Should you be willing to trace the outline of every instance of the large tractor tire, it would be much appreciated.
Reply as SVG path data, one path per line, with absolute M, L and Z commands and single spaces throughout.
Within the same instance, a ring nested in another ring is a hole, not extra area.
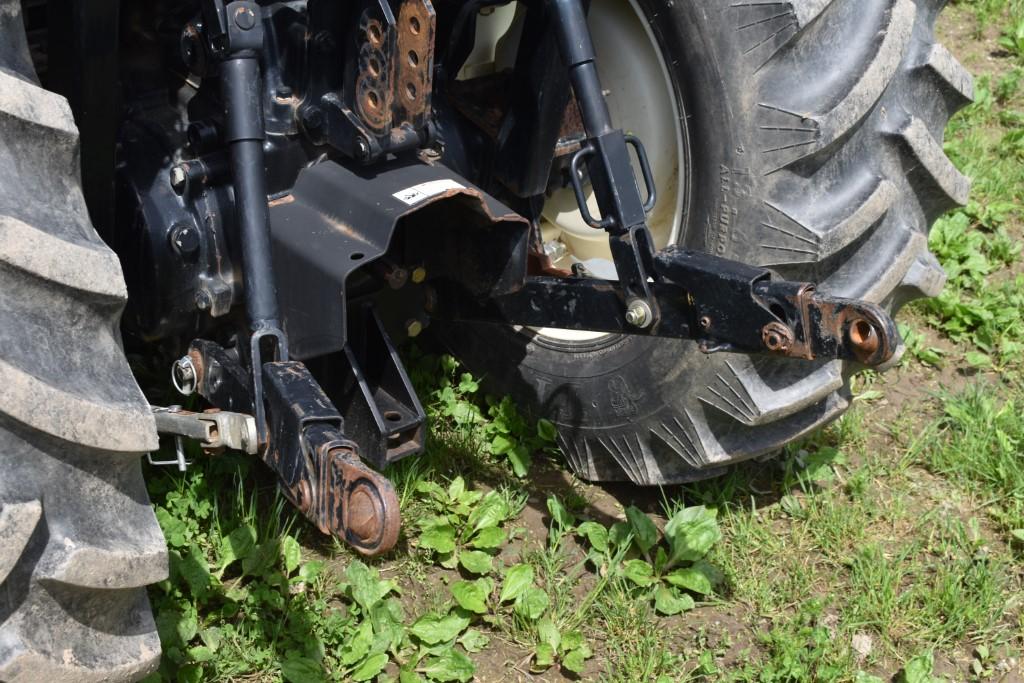
M 154 421 L 126 362 L 117 324 L 127 296 L 120 265 L 89 222 L 80 185 L 78 133 L 66 100 L 39 87 L 27 50 L 19 0 L 0 0 L 0 583 L 0 680 L 38 682 L 136 680 L 159 664 L 160 645 L 144 586 L 167 577 L 167 551 L 142 480 L 140 455 L 158 446 Z
M 943 133 L 949 117 L 972 99 L 972 77 L 934 37 L 934 22 L 945 0 L 792 0 L 776 2 L 724 2 L 720 0 L 592 0 L 590 19 L 603 85 L 619 125 L 640 136 L 653 157 L 678 146 L 676 162 L 657 169 L 661 208 L 651 221 L 656 238 L 772 269 L 788 279 L 818 282 L 823 293 L 878 302 L 894 312 L 913 298 L 937 295 L 946 277 L 926 244 L 929 226 L 943 212 L 966 201 L 969 183 L 943 154 Z M 607 335 L 581 340 L 578 335 L 460 325 L 440 333 L 468 366 L 557 424 L 559 443 L 574 471 L 584 479 L 649 485 L 683 482 L 721 474 L 724 466 L 768 453 L 838 417 L 850 405 L 848 378 L 855 368 L 838 362 L 807 362 L 730 354 L 702 355 L 693 343 Z M 649 122 L 655 109 L 674 111 L 667 133 Z M 563 240 L 576 245 L 586 238 L 563 217 Z M 653 69 L 629 65 L 645 49 L 655 55 Z M 663 75 L 668 105 L 659 105 L 656 80 Z M 613 30 L 617 40 L 601 40 Z

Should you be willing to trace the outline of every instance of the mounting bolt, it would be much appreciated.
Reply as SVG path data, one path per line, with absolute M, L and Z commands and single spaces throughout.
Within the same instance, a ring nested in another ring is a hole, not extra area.
M 653 319 L 653 313 L 649 305 L 644 300 L 635 300 L 628 305 L 624 320 L 630 325 L 642 329 L 648 327 L 651 323 Z
M 699 320 L 699 324 L 701 328 L 706 330 L 711 327 L 711 321 L 710 317 L 706 316 L 702 316 Z
M 371 150 L 368 142 L 364 137 L 360 136 L 356 138 L 354 146 L 355 155 L 358 160 L 363 161 L 369 159 Z
M 423 324 L 419 320 L 411 319 L 406 324 L 406 332 L 410 338 L 414 338 L 420 335 L 423 330 Z
M 198 309 L 204 311 L 209 310 L 212 306 L 212 300 L 208 292 L 201 290 L 196 293 L 194 299 L 195 304 Z
M 196 369 L 190 357 L 186 355 L 173 364 L 171 376 L 172 382 L 177 391 L 185 396 L 189 396 L 195 392 L 197 383 L 197 376 Z
M 180 224 L 173 227 L 169 234 L 169 239 L 173 250 L 182 258 L 189 258 L 194 256 L 200 250 L 200 239 L 199 234 L 195 227 L 187 224 Z
M 387 283 L 391 289 L 400 289 L 406 285 L 410 276 L 406 269 L 393 264 L 380 261 L 374 263 L 374 269 Z
M 324 116 L 322 111 L 319 107 L 313 106 L 307 106 L 301 110 L 300 115 L 302 124 L 307 131 L 317 131 L 322 127 L 324 120 Z
M 177 194 L 183 194 L 187 183 L 188 177 L 187 167 L 183 164 L 179 164 L 172 167 L 170 171 L 170 184 Z
M 412 271 L 410 277 L 411 281 L 415 284 L 420 284 L 425 281 L 427 276 L 427 272 L 425 268 L 421 266 L 416 266 Z
M 234 14 L 234 21 L 237 27 L 245 31 L 251 30 L 256 25 L 256 18 L 254 13 L 250 7 L 239 7 Z

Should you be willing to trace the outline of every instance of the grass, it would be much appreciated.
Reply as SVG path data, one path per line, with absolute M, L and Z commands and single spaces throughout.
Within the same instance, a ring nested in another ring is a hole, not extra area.
M 552 425 L 526 422 L 510 401 L 483 396 L 478 383 L 452 360 L 411 353 L 408 366 L 433 423 L 426 454 L 390 467 L 406 522 L 398 550 L 383 560 L 363 563 L 340 544 L 325 539 L 284 504 L 269 473 L 237 456 L 199 458 L 187 474 L 150 471 L 149 488 L 171 550 L 171 578 L 150 590 L 165 653 L 155 680 L 356 681 L 575 680 L 623 681 L 873 681 L 998 680 L 1020 669 L 1024 638 L 1024 316 L 1024 281 L 1019 265 L 1024 177 L 1024 5 L 1018 0 L 954 2 L 954 14 L 986 48 L 978 54 L 977 102 L 950 122 L 946 151 L 975 182 L 971 204 L 940 219 L 929 241 L 951 277 L 944 294 L 914 307 L 903 328 L 909 351 L 897 375 L 921 387 L 901 406 L 888 397 L 886 380 L 869 372 L 856 379 L 854 409 L 829 428 L 791 446 L 776 460 L 739 466 L 720 479 L 647 494 L 632 507 L 603 489 L 573 481 L 552 458 Z
M 1006 541 L 1024 540 L 1024 471 L 1024 420 L 1022 414 L 1024 394 L 1018 385 L 1002 393 L 990 384 L 978 383 L 958 394 L 943 396 L 943 415 L 928 428 L 914 443 L 910 455 L 936 474 L 958 485 L 962 490 L 970 491 L 999 530 L 1008 534 Z

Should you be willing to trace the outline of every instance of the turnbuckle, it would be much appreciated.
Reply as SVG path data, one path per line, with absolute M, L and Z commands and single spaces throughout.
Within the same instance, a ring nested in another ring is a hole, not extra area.
M 581 0 L 549 0 L 555 18 L 560 48 L 580 111 L 587 138 L 586 143 L 572 158 L 570 164 L 570 182 L 584 221 L 593 228 L 606 230 L 620 286 L 625 293 L 626 303 L 624 317 L 631 326 L 643 329 L 656 324 L 660 318 L 657 302 L 649 287 L 649 280 L 657 277 L 653 266 L 654 244 L 645 220 L 657 201 L 656 186 L 645 149 L 638 138 L 614 127 L 596 69 L 596 56 Z M 597 218 L 590 212 L 582 184 L 582 171 L 585 163 L 601 216 Z M 646 190 L 646 198 L 642 197 L 629 152 L 631 146 L 636 154 Z

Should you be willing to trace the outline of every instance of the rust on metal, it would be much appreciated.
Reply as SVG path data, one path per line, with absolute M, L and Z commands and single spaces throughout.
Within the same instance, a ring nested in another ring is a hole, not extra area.
M 367 8 L 360 17 L 359 30 L 360 39 L 355 94 L 356 112 L 369 130 L 378 135 L 392 137 L 392 143 L 400 146 L 411 136 L 416 136 L 416 130 L 422 128 L 431 109 L 436 25 L 436 13 L 430 0 L 403 0 L 393 25 L 373 8 Z
M 206 368 L 205 367 L 205 358 L 202 352 L 193 346 L 189 348 L 187 355 L 192 363 L 195 374 L 195 383 L 197 387 L 203 387 Z
M 399 125 L 408 124 L 417 127 L 425 115 L 429 114 L 433 84 L 433 72 L 436 25 L 436 13 L 430 0 L 403 0 L 397 16 L 397 41 L 395 59 L 396 66 L 394 96 L 394 116 Z
M 777 322 L 772 322 L 764 326 L 762 331 L 763 341 L 766 348 L 771 352 L 788 354 L 794 343 L 794 334 L 792 329 L 787 325 Z
M 879 336 L 869 322 L 863 319 L 855 319 L 849 323 L 848 332 L 848 337 L 853 347 L 860 353 L 866 355 L 870 355 L 876 352 L 880 345 Z
M 392 549 L 397 541 L 401 523 L 398 497 L 390 481 L 364 464 L 355 452 L 355 445 L 342 439 L 332 439 L 325 442 L 311 445 L 311 468 L 304 468 L 296 483 L 288 485 L 282 480 L 281 485 L 287 497 L 322 532 L 344 540 L 363 556 L 376 556 Z M 280 448 L 269 448 L 263 458 L 273 468 L 281 473 L 285 463 Z
M 853 359 L 867 366 L 881 365 L 893 357 L 900 342 L 899 334 L 889 316 L 878 306 L 869 302 L 832 297 L 817 293 L 812 285 L 806 284 L 789 300 L 797 312 L 796 335 L 792 327 L 780 322 L 769 323 L 762 329 L 762 338 L 766 350 L 780 355 L 807 360 L 824 357 Z
M 363 38 L 358 55 L 358 70 L 355 103 L 358 114 L 367 127 L 377 133 L 384 133 L 391 127 L 392 119 L 393 80 L 393 46 L 395 42 L 387 25 L 367 9 L 360 18 L 360 34 Z
M 365 465 L 358 457 L 351 444 L 336 441 L 323 444 L 318 448 L 321 495 L 316 507 L 317 517 L 314 521 L 325 533 L 333 534 L 346 541 L 361 554 L 368 556 L 379 555 L 393 548 L 397 541 L 400 527 L 400 513 L 397 495 L 390 481 Z
M 342 418 L 328 396 L 303 363 L 293 361 L 277 361 L 264 364 L 264 384 L 271 439 L 261 453 L 263 461 L 278 473 L 281 488 L 289 500 L 324 533 L 333 535 L 353 546 L 359 553 L 369 556 L 380 554 L 392 548 L 397 540 L 400 518 L 398 499 L 391 483 L 359 458 L 358 446 L 344 435 Z

